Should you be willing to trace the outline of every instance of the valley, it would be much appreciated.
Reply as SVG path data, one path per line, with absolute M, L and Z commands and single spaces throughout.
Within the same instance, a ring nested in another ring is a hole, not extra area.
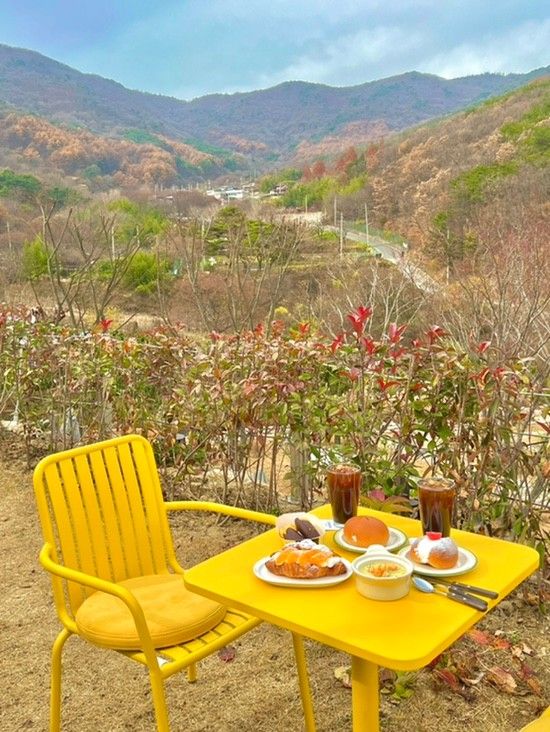
M 9 585 L 3 601 L 15 657 L 6 670 L 8 727 L 47 725 L 47 659 L 56 623 L 45 574 L 36 581 L 39 534 L 30 486 L 30 468 L 46 453 L 116 435 L 139 433 L 151 440 L 165 498 L 215 501 L 277 514 L 326 502 L 326 466 L 345 461 L 360 467 L 362 505 L 386 513 L 417 514 L 419 479 L 439 475 L 452 479 L 457 496 L 453 528 L 533 546 L 540 553 L 541 570 L 484 618 L 478 627 L 416 673 L 380 669 L 382 728 L 390 731 L 431 729 L 512 732 L 548 706 L 547 618 L 549 604 L 550 408 L 550 66 L 521 73 L 478 73 L 470 45 L 455 47 L 448 59 L 424 57 L 422 67 L 447 71 L 461 52 L 473 73 L 452 78 L 412 70 L 361 83 L 337 85 L 296 80 L 331 63 L 349 73 L 354 50 L 367 75 L 378 46 L 370 28 L 321 47 L 316 26 L 293 23 L 299 4 L 289 10 L 288 28 L 300 36 L 288 76 L 248 92 L 212 93 L 188 100 L 140 91 L 23 48 L 0 44 L 0 422 Z M 188 689 L 172 685 L 170 707 L 183 729 L 272 730 L 303 725 L 291 656 L 279 629 L 266 623 L 250 636 L 204 661 L 205 677 Z M 116 665 L 103 666 L 91 647 L 82 673 L 69 674 L 64 692 L 64 724 L 73 729 L 151 729 L 154 723 L 146 681 Z M 308 640 L 315 691 L 326 730 L 350 729 L 349 656 Z M 197 517 L 172 524 L 185 567 L 246 538 L 250 530 Z M 129 42 L 140 83 L 160 58 L 173 65 L 172 30 L 180 50 L 184 28 L 162 26 L 162 6 L 156 27 L 130 24 Z M 235 63 L 262 40 L 259 32 L 236 50 L 234 20 L 243 21 L 237 4 L 184 3 L 186 11 L 209 12 L 208 34 L 229 33 Z M 85 9 L 101 16 L 73 54 L 83 59 L 95 33 L 105 33 L 123 44 L 115 29 L 123 3 Z M 411 32 L 407 13 L 390 5 L 388 22 L 405 22 L 399 50 L 404 59 L 421 36 Z M 167 75 L 190 85 L 202 69 L 183 62 Z M 273 35 L 262 51 L 271 72 L 281 41 Z M 216 80 L 219 46 L 200 58 Z M 528 25 L 533 45 L 550 25 Z M 62 37 L 68 53 L 82 18 Z M 330 36 L 353 2 L 330 18 Z M 484 36 L 480 58 L 499 55 Z M 66 655 L 69 670 L 81 656 L 76 644 Z M 46 38 L 49 27 L 44 16 L 37 31 Z M 232 705 L 212 705 L 230 692 Z M 143 51 L 156 38 L 156 56 Z M 85 11 L 74 3 L 64 13 Z

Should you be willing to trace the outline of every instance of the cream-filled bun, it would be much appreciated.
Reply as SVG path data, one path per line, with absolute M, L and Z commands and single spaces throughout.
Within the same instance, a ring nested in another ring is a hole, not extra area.
M 428 532 L 425 536 L 419 539 L 411 540 L 410 556 L 415 562 L 428 565 L 438 569 L 449 569 L 455 566 L 458 560 L 458 548 L 454 541 L 449 537 L 443 537 L 439 532 Z

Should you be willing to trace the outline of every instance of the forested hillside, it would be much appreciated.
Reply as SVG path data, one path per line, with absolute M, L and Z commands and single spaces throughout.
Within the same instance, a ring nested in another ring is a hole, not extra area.
M 0 111 L 0 166 L 36 172 L 48 178 L 54 175 L 79 177 L 89 188 L 103 190 L 113 187 L 129 187 L 144 184 L 152 186 L 158 184 L 165 186 L 185 183 L 191 180 L 203 180 L 225 174 L 243 165 L 243 157 L 222 151 L 205 152 L 181 142 L 133 129 L 125 130 L 121 138 L 106 137 L 84 130 L 55 125 L 39 117 Z
M 544 68 L 525 74 L 486 74 L 448 80 L 432 75 L 412 72 L 355 86 L 338 88 L 297 81 L 290 81 L 271 88 L 247 93 L 215 94 L 187 101 L 130 90 L 113 81 L 89 74 L 84 74 L 35 52 L 0 45 L 0 99 L 15 110 L 37 114 L 56 123 L 90 130 L 107 136 L 123 136 L 128 129 L 154 134 L 201 148 L 206 144 L 245 153 L 255 160 L 267 162 L 292 157 L 299 145 L 342 135 L 347 139 L 351 129 L 362 133 L 364 143 L 386 129 L 396 131 L 435 117 L 447 114 L 489 97 L 517 87 L 545 73 Z
M 483 216 L 505 210 L 512 214 L 516 208 L 535 209 L 529 222 L 546 222 L 549 180 L 550 144 L 550 80 L 541 80 L 445 119 L 433 122 L 362 148 L 352 146 L 339 156 L 310 158 L 303 167 L 290 171 L 286 169 L 265 179 L 265 187 L 272 187 L 284 179 L 287 189 L 281 203 L 287 206 L 320 206 L 331 216 L 335 197 L 338 209 L 348 221 L 364 218 L 365 204 L 370 212 L 371 224 L 403 235 L 412 245 L 437 255 L 437 248 L 450 260 L 461 259 L 472 228 Z
M 369 227 L 405 237 L 410 247 L 402 268 L 405 272 L 409 262 L 431 273 L 439 287 L 431 285 L 434 322 L 447 323 L 468 342 L 474 332 L 506 350 L 548 354 L 550 301 L 550 259 L 547 254 L 550 235 L 550 80 L 542 80 L 453 116 L 428 124 L 364 148 L 351 147 L 337 158 L 312 159 L 301 169 L 284 170 L 263 180 L 267 189 L 284 180 L 283 206 L 320 208 L 328 221 L 342 217 L 348 227 L 365 228 L 365 215 L 368 211 Z

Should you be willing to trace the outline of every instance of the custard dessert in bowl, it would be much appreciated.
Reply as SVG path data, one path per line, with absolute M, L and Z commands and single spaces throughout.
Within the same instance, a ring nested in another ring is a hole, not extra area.
M 357 590 L 364 596 L 370 599 L 386 601 L 399 599 L 409 593 L 413 565 L 410 560 L 400 556 L 396 556 L 387 551 L 383 546 L 373 545 L 362 555 L 352 562 L 352 566 L 356 581 Z

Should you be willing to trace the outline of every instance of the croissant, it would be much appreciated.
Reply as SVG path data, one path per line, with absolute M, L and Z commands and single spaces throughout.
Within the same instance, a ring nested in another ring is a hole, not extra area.
M 337 576 L 346 572 L 346 565 L 327 546 L 315 544 L 312 540 L 307 539 L 302 541 L 287 545 L 281 550 L 272 555 L 265 565 L 268 570 L 276 575 L 299 579 L 313 579 L 330 576 Z

